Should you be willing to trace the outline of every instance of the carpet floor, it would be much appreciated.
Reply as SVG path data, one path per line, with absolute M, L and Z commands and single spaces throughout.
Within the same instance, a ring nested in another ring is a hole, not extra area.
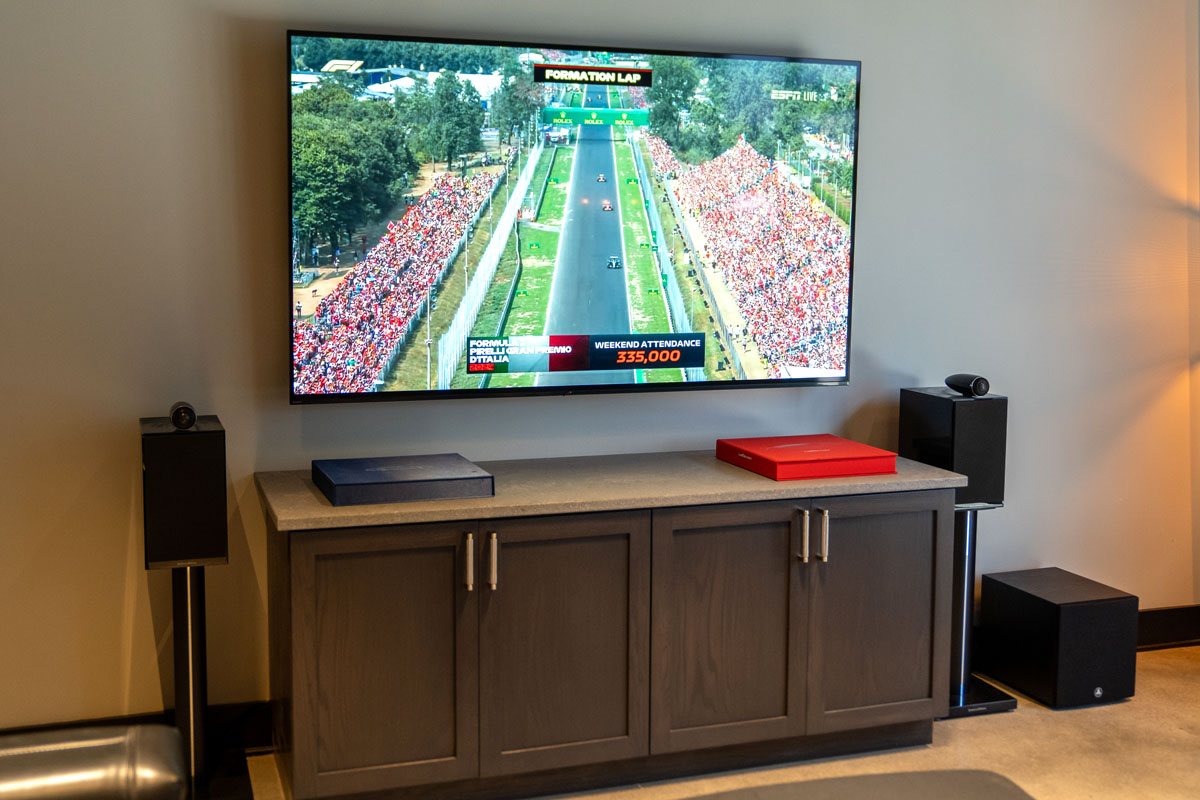
M 639 785 L 554 796 L 560 800 L 694 800 L 721 792 L 854 775 L 942 770 L 988 770 L 1005 777 L 1037 800 L 1125 800 L 1129 798 L 1153 798 L 1157 800 L 1195 800 L 1200 797 L 1200 646 L 1139 653 L 1136 697 L 1118 703 L 1054 711 L 1017 694 L 1018 708 L 1012 712 L 936 722 L 931 745 L 840 758 L 782 764 Z M 255 800 L 283 800 L 283 793 L 272 755 L 247 759 Z

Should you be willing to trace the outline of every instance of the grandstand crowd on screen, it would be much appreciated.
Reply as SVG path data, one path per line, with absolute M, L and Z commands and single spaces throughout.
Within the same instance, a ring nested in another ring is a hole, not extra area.
M 437 283 L 451 254 L 502 175 L 480 172 L 466 179 L 443 173 L 398 222 L 389 223 L 387 232 L 348 273 L 334 291 L 320 301 L 311 320 L 295 322 L 293 338 L 294 391 L 298 394 L 363 392 L 370 390 L 383 372 L 397 345 L 402 341 L 415 321 L 433 286 Z
M 705 238 L 705 259 L 716 266 L 740 309 L 747 330 L 773 377 L 786 375 L 789 367 L 844 370 L 847 348 L 850 240 L 847 232 L 816 199 L 743 140 L 717 158 L 693 167 L 683 167 L 663 140 L 650 135 L 646 140 L 657 174 L 674 178 L 673 189 L 680 208 L 692 214 Z

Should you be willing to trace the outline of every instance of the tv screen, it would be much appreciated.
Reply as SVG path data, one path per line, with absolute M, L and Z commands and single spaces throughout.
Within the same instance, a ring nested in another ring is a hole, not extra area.
M 289 32 L 292 402 L 303 402 L 845 383 L 848 372 L 860 64 L 853 61 Z

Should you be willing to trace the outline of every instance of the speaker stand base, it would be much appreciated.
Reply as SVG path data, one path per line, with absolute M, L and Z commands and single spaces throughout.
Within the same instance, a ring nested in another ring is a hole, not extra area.
M 184 746 L 184 756 L 190 779 L 191 796 L 195 798 L 197 785 L 202 782 L 206 773 L 205 746 L 205 723 L 207 700 L 205 599 L 204 566 L 172 568 L 175 689 L 175 725 L 180 731 Z
M 1011 711 L 1017 707 L 1017 700 L 1010 695 L 973 675 L 972 675 L 960 691 L 952 691 L 949 710 L 946 718 L 950 719 Z
M 951 633 L 950 700 L 947 718 L 957 718 L 1015 710 L 1017 700 L 974 676 L 971 667 L 978 511 L 1002 506 L 998 504 L 956 504 L 955 515 L 954 561 Z

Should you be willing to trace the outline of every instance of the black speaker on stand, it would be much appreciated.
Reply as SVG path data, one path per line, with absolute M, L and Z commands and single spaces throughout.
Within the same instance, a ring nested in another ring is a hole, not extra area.
M 228 562 L 225 450 L 225 432 L 217 416 L 197 416 L 189 405 L 181 403 L 172 408 L 170 417 L 140 418 L 142 448 L 145 561 L 147 569 L 171 568 L 172 574 L 176 725 L 182 733 L 192 792 L 205 773 L 205 713 L 207 698 L 204 567 Z
M 898 455 L 968 476 L 968 486 L 956 489 L 950 692 L 949 716 L 953 718 L 1015 709 L 1016 699 L 970 674 L 978 520 L 978 512 L 1003 506 L 1008 397 L 990 394 L 987 380 L 978 375 L 958 374 L 946 378 L 947 387 L 901 389 Z

